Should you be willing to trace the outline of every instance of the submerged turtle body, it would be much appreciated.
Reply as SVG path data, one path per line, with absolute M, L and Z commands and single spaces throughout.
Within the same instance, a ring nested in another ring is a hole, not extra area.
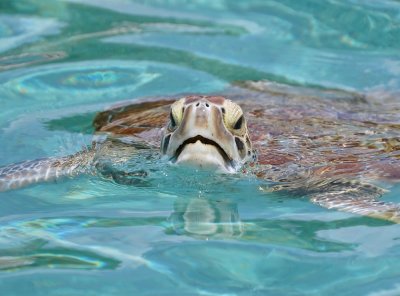
M 380 103 L 362 95 L 339 91 L 327 91 L 285 86 L 267 82 L 247 82 L 232 88 L 221 96 L 185 96 L 181 99 L 157 99 L 124 103 L 98 114 L 93 122 L 97 135 L 107 135 L 92 148 L 78 154 L 60 159 L 47 159 L 0 168 L 0 189 L 16 188 L 30 183 L 83 172 L 94 167 L 105 175 L 109 174 L 116 182 L 123 182 L 125 173 L 108 169 L 107 164 L 126 161 L 134 155 L 150 149 L 166 155 L 171 162 L 195 164 L 202 166 L 214 165 L 218 169 L 227 172 L 239 171 L 270 181 L 263 190 L 270 191 L 282 190 L 293 191 L 309 197 L 311 201 L 322 206 L 393 221 L 400 222 L 400 207 L 394 204 L 381 202 L 378 198 L 386 191 L 375 185 L 381 181 L 394 182 L 400 180 L 400 107 L 392 102 Z M 28 181 L 21 181 L 25 176 L 29 176 Z

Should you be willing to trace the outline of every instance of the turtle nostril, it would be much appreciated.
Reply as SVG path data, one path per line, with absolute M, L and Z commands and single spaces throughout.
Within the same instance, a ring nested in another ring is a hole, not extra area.
M 210 104 L 208 102 L 202 101 L 198 101 L 200 102 L 197 102 L 195 106 L 198 107 L 204 107 L 204 106 L 208 108 L 210 107 Z

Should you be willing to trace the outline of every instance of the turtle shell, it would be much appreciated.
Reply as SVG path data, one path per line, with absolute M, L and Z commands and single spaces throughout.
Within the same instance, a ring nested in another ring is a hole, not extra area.
M 170 105 L 175 101 L 172 99 L 151 99 L 147 101 L 142 101 L 126 102 L 115 105 L 108 109 L 97 114 L 93 122 L 93 125 L 97 134 L 101 134 L 105 133 L 112 138 L 131 137 L 142 141 L 152 146 L 159 146 L 161 139 L 161 129 L 167 123 Z
M 246 116 L 251 140 L 258 156 L 258 160 L 253 169 L 259 177 L 281 182 L 306 178 L 310 184 L 317 183 L 327 179 L 352 178 L 371 178 L 400 179 L 400 105 L 394 100 L 383 104 L 374 97 L 338 90 L 328 90 L 282 85 L 265 81 L 259 82 L 245 82 L 226 91 L 222 95 L 240 104 Z M 169 107 L 177 98 L 159 98 L 122 103 L 98 114 L 93 123 L 97 133 L 106 133 L 113 138 L 124 137 L 133 137 L 158 147 L 161 140 L 161 129 L 168 122 Z M 291 187 L 304 187 L 304 183 L 290 182 Z

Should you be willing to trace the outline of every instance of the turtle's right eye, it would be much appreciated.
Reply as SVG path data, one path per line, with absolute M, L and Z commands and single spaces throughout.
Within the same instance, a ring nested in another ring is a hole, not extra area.
M 169 115 L 169 128 L 172 130 L 179 126 L 182 121 L 183 117 L 184 109 L 184 102 L 185 98 L 181 99 L 172 104 L 171 107 Z
M 171 111 L 169 115 L 170 119 L 170 126 L 173 128 L 177 127 L 176 126 L 176 122 L 173 115 L 172 110 Z

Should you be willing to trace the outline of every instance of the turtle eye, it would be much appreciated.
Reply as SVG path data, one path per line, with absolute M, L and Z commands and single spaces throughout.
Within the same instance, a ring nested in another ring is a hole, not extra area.
M 243 122 L 243 114 L 242 117 L 241 115 L 239 119 L 238 119 L 233 127 L 233 129 L 238 130 L 240 130 L 242 126 Z
M 224 122 L 226 127 L 233 133 L 236 135 L 243 135 L 246 129 L 246 127 L 245 129 L 246 123 L 243 112 L 240 106 L 237 104 L 229 100 L 225 100 L 223 108 L 222 107 L 221 110 L 223 117 Z
M 173 128 L 177 127 L 176 126 L 176 122 L 173 115 L 172 110 L 171 111 L 169 115 L 170 119 L 170 126 Z
M 171 105 L 171 107 L 169 115 L 169 125 L 170 129 L 175 129 L 181 122 L 183 118 L 184 108 L 184 98 L 182 98 Z

